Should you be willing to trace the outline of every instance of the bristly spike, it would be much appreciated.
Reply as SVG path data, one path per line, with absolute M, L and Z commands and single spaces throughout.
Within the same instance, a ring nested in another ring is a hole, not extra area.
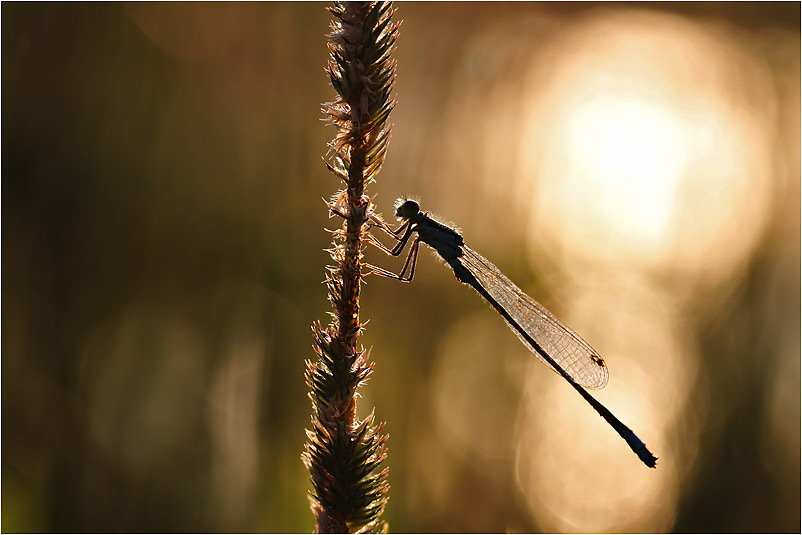
M 375 424 L 373 412 L 361 421 L 356 416 L 357 389 L 366 382 L 373 370 L 367 350 L 356 345 L 366 323 L 359 318 L 362 249 L 366 240 L 370 240 L 368 221 L 381 221 L 365 191 L 365 185 L 374 180 L 384 161 L 390 138 L 387 120 L 396 102 L 392 94 L 395 84 L 396 62 L 392 57 L 400 23 L 391 20 L 396 11 L 391 2 L 335 2 L 328 9 L 332 16 L 328 41 L 329 59 L 324 70 L 337 94 L 335 99 L 322 105 L 326 121 L 337 129 L 324 160 L 327 169 L 346 185 L 329 200 L 324 200 L 328 213 L 342 218 L 343 227 L 332 231 L 333 245 L 328 251 L 335 265 L 327 267 L 325 283 L 332 308 L 332 324 L 324 328 L 318 321 L 312 325 L 316 361 L 307 361 L 305 378 L 313 408 L 312 424 L 302 458 L 311 476 L 313 487 L 309 500 L 320 532 L 375 532 L 387 530 L 381 518 L 388 497 L 387 468 L 380 467 L 387 456 L 385 444 L 388 436 L 381 434 L 383 423 Z

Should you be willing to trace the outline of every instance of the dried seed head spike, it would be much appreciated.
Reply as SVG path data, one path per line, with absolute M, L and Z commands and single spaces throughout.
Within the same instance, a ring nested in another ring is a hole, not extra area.
M 391 58 L 400 25 L 391 19 L 395 11 L 390 2 L 335 2 L 328 9 L 333 16 L 328 37 L 329 58 L 325 70 L 337 95 L 335 99 L 322 105 L 325 120 L 336 129 L 324 161 L 329 171 L 345 183 L 345 187 L 326 202 L 328 213 L 343 218 L 343 228 L 331 231 L 335 242 L 328 251 L 335 265 L 329 267 L 324 281 L 332 308 L 333 324 L 324 328 L 317 321 L 313 326 L 316 362 L 307 362 L 306 380 L 313 407 L 312 425 L 302 458 L 312 477 L 313 489 L 309 496 L 319 532 L 348 532 L 381 531 L 387 526 L 380 518 L 387 500 L 387 469 L 379 467 L 386 457 L 386 435 L 380 435 L 382 424 L 374 424 L 373 413 L 360 422 L 356 417 L 357 388 L 367 380 L 373 368 L 364 349 L 357 347 L 357 342 L 366 322 L 359 321 L 359 300 L 363 245 L 370 240 L 369 226 L 380 222 L 364 186 L 375 178 L 384 160 L 390 137 L 387 119 L 396 102 L 392 95 L 397 63 Z

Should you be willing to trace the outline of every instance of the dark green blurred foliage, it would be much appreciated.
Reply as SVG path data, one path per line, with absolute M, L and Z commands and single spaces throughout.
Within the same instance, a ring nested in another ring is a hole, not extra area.
M 214 4 L 2 3 L 2 529 L 6 532 L 311 531 L 309 475 L 298 458 L 310 420 L 303 365 L 310 352 L 309 325 L 328 311 L 324 280 L 331 227 L 323 201 L 337 186 L 319 158 L 335 132 L 320 121 L 320 103 L 333 94 L 326 72 L 328 14 L 320 3 Z M 652 528 L 692 532 L 799 532 L 799 457 L 766 453 L 799 450 L 799 3 L 665 3 L 662 4 L 400 3 L 398 20 L 403 20 L 392 147 L 374 192 L 376 205 L 389 217 L 393 200 L 402 193 L 424 197 L 427 205 L 459 222 L 468 242 L 559 315 L 560 295 L 549 295 L 550 272 L 529 263 L 523 252 L 522 214 L 504 204 L 508 174 L 504 159 L 481 161 L 488 122 L 504 104 L 494 87 L 518 88 L 521 61 L 541 48 L 529 45 L 558 35 L 573 22 L 634 7 L 706 25 L 722 24 L 766 65 L 775 102 L 769 168 L 773 205 L 760 240 L 720 298 L 708 299 L 708 288 L 694 288 L 695 307 L 675 311 L 698 354 L 698 373 L 683 411 L 664 435 L 673 448 L 697 439 L 696 453 L 676 464 L 646 431 L 637 430 L 661 458 L 655 477 L 669 477 L 675 502 L 658 495 L 666 519 Z M 363 344 L 381 354 L 359 407 L 375 407 L 389 434 L 391 499 L 383 516 L 394 532 L 533 531 L 558 528 L 531 512 L 516 476 L 516 402 L 524 395 L 519 373 L 531 357 L 501 324 L 484 355 L 506 364 L 479 377 L 464 399 L 488 406 L 490 417 L 478 418 L 456 402 L 474 443 L 457 443 L 438 402 L 447 337 L 477 318 L 494 329 L 499 319 L 428 255 L 422 255 L 413 285 L 371 278 L 363 288 L 362 309 L 371 321 Z M 482 32 L 497 27 L 528 46 L 501 48 Z M 494 443 L 497 454 L 480 456 L 473 447 L 497 437 Z M 787 391 L 778 392 L 773 376 L 794 377 Z M 368 249 L 368 261 L 394 268 L 381 254 Z M 492 189 L 481 189 L 480 174 L 492 174 Z M 614 379 L 623 368 L 606 355 Z M 458 122 L 461 137 L 442 134 Z M 466 356 L 455 374 L 473 366 Z M 505 131 L 492 131 L 493 137 L 508 142 Z M 775 430 L 788 423 L 782 442 Z
M 327 134 L 320 124 L 318 103 L 328 90 L 324 67 L 326 14 L 320 5 L 234 5 L 4 4 L 3 9 L 3 366 L 3 531 L 160 531 L 297 530 L 309 524 L 287 512 L 306 511 L 306 474 L 298 458 L 308 411 L 303 380 L 303 356 L 309 352 L 308 322 L 326 309 L 323 285 L 325 207 L 319 199 L 327 189 L 319 158 Z M 259 370 L 258 458 L 251 488 L 233 514 L 213 505 L 215 443 L 207 416 L 208 393 L 242 331 L 260 342 Z M 162 401 L 173 401 L 168 391 L 177 387 L 181 410 L 153 409 L 169 417 L 161 428 L 142 423 L 142 405 L 163 387 Z M 188 329 L 200 349 L 176 370 L 165 369 L 174 330 Z M 167 43 L 156 44 L 136 23 L 173 26 Z M 142 450 L 144 469 L 122 453 Z M 173 371 L 179 384 L 156 384 Z M 108 435 L 100 446 L 95 425 Z M 117 340 L 121 328 L 130 330 L 127 340 Z M 132 353 L 131 359 L 120 363 L 119 351 Z M 280 388 L 270 388 L 271 377 L 279 378 Z M 150 451 L 136 441 L 156 442 Z M 91 342 L 115 346 L 87 348 Z M 170 49 L 170 37 L 180 44 Z

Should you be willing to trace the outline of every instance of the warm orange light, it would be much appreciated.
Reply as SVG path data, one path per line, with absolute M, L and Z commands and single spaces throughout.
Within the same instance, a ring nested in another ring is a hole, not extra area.
M 676 196 L 676 185 L 687 165 L 684 126 L 670 109 L 646 97 L 608 92 L 600 92 L 570 109 L 556 136 L 565 142 L 565 154 L 572 161 L 570 185 L 586 189 L 585 195 L 596 201 L 587 207 L 597 221 L 602 221 L 623 239 L 635 240 L 642 247 L 664 237 L 672 218 Z M 573 192 L 575 198 L 580 198 L 582 192 Z
M 528 125 L 521 143 L 521 200 L 532 207 L 531 234 L 539 263 L 543 252 L 562 249 L 571 263 L 581 259 L 623 269 L 653 269 L 671 263 L 695 278 L 710 265 L 711 252 L 721 256 L 712 275 L 722 277 L 749 251 L 762 232 L 770 197 L 768 154 L 769 125 L 765 113 L 773 101 L 770 89 L 759 80 L 767 78 L 761 65 L 720 35 L 673 16 L 635 13 L 602 16 L 569 32 L 549 52 L 550 71 L 536 69 L 538 90 L 533 92 Z M 748 81 L 755 94 L 748 95 L 733 89 Z
M 666 433 L 687 410 L 687 397 L 696 379 L 698 356 L 679 319 L 684 302 L 698 298 L 699 287 L 711 288 L 735 274 L 760 237 L 767 217 L 770 196 L 768 135 L 773 102 L 762 64 L 734 43 L 728 35 L 673 16 L 635 11 L 627 13 L 604 13 L 565 32 L 538 56 L 532 69 L 529 114 L 520 148 L 519 199 L 530 214 L 532 261 L 542 272 L 550 273 L 548 261 L 570 277 L 559 289 L 561 318 L 589 340 L 611 366 L 611 382 L 598 396 L 660 456 L 657 471 L 647 471 L 581 401 L 570 402 L 570 391 L 559 384 L 546 385 L 536 371 L 528 390 L 528 408 L 521 411 L 518 447 L 518 480 L 533 515 L 547 531 L 656 531 L 671 529 L 681 474 L 696 454 L 695 432 L 687 430 L 680 450 L 671 451 Z M 735 88 L 748 84 L 754 93 L 747 94 Z M 658 282 L 655 272 L 671 282 Z

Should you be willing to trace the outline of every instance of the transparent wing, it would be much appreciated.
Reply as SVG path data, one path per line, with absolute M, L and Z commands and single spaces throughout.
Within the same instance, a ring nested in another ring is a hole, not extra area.
M 609 373 L 605 363 L 595 350 L 577 334 L 514 284 L 489 261 L 463 244 L 463 256 L 459 258 L 463 264 L 487 291 L 509 314 L 541 347 L 550 357 L 580 385 L 592 389 L 602 389 L 608 382 Z M 525 346 L 550 368 L 552 367 L 526 340 L 516 329 L 509 325 Z

